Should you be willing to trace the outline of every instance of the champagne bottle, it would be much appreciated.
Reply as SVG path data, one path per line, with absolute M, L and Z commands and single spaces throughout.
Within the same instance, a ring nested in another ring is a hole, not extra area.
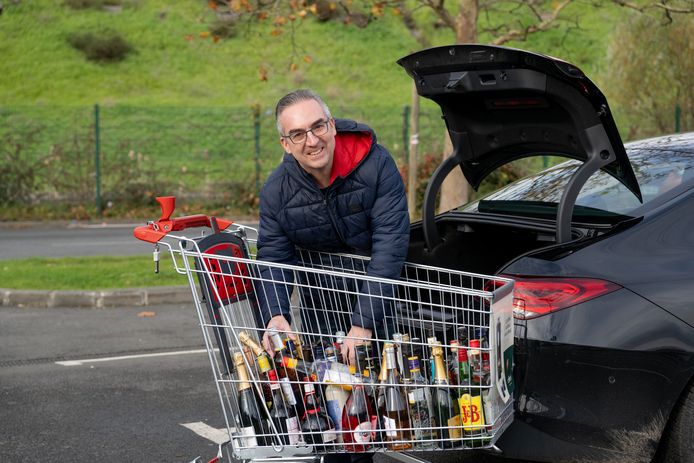
M 289 406 L 286 402 L 276 375 L 275 371 L 271 370 L 268 374 L 272 396 L 272 406 L 270 412 L 270 418 L 273 422 L 278 433 L 282 444 L 286 445 L 290 444 L 293 445 L 298 443 L 300 435 L 300 429 L 299 424 L 294 407 Z
M 421 373 L 420 362 L 418 356 L 413 356 L 408 358 L 410 374 L 410 388 L 408 391 L 408 402 L 411 421 L 411 426 L 414 430 L 413 432 L 414 448 L 422 450 L 429 450 L 437 448 L 435 440 L 439 437 L 436 429 L 436 420 L 434 415 L 431 391 L 425 378 Z
M 453 447 L 453 443 L 450 426 L 455 424 L 454 406 L 449 391 L 448 377 L 443 357 L 443 349 L 439 344 L 431 348 L 434 365 L 434 383 L 437 387 L 434 390 L 433 398 L 436 421 L 441 428 L 440 437 L 444 448 L 449 448 Z
M 241 342 L 249 347 L 252 351 L 255 356 L 255 361 L 258 368 L 261 373 L 266 373 L 272 369 L 271 361 L 268 355 L 260 345 L 254 340 L 244 331 L 240 331 L 238 335 Z
M 259 399 L 254 389 L 250 384 L 247 370 L 241 352 L 234 353 L 234 361 L 238 375 L 239 383 L 238 389 L 240 434 L 239 443 L 241 448 L 249 448 L 253 447 L 271 445 L 270 429 L 266 420 L 261 413 L 262 407 L 259 403 Z
M 314 385 L 308 382 L 308 377 L 305 378 L 306 383 L 304 387 L 305 394 L 304 398 L 305 412 L 301 422 L 301 429 L 302 435 L 306 443 L 313 446 L 316 452 L 336 451 L 336 445 L 337 435 L 335 430 L 335 426 L 331 419 L 325 412 L 321 410 L 320 402 L 316 396 Z
M 387 371 L 385 393 L 385 412 L 383 417 L 383 421 L 385 433 L 386 447 L 392 450 L 406 450 L 412 448 L 411 439 L 410 423 L 408 412 L 407 401 L 398 370 L 397 365 L 397 357 L 394 346 L 385 348 L 385 368 Z

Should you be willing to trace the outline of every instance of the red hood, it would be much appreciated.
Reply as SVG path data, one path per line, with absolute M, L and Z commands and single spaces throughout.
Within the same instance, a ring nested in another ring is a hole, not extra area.
M 335 144 L 335 148 L 330 180 L 330 185 L 339 177 L 345 177 L 364 159 L 371 149 L 373 141 L 371 132 L 344 132 L 336 134 Z

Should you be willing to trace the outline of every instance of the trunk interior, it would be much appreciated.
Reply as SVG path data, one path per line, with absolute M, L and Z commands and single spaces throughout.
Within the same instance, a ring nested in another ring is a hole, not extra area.
M 443 241 L 431 252 L 427 251 L 422 229 L 420 224 L 413 224 L 407 261 L 455 270 L 493 275 L 497 273 L 511 261 L 528 252 L 555 244 L 554 228 L 548 226 L 541 229 L 519 224 L 507 224 L 474 222 L 450 218 L 436 221 Z

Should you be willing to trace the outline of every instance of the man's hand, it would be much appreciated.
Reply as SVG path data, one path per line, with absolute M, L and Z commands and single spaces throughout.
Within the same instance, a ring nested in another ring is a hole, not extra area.
M 292 329 L 288 321 L 281 315 L 277 315 L 272 317 L 268 323 L 262 340 L 263 346 L 268 354 L 274 355 L 274 349 L 270 340 L 268 329 L 273 328 L 282 333 L 286 333 L 289 338 L 297 342 L 297 337 L 292 331 Z
M 372 335 L 372 330 L 353 325 L 343 342 L 342 349 L 342 357 L 348 362 L 346 363 L 356 365 L 356 359 L 355 346 L 363 342 L 367 339 L 371 339 Z

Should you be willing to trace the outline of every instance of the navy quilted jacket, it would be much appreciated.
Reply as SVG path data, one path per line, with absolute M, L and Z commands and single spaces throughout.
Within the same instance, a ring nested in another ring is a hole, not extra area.
M 297 264 L 296 247 L 319 251 L 359 254 L 372 257 L 366 271 L 367 275 L 389 278 L 399 278 L 409 243 L 409 218 L 403 181 L 394 161 L 386 149 L 377 143 L 375 134 L 368 126 L 349 120 L 338 120 L 336 122 L 337 137 L 336 144 L 342 139 L 358 134 L 371 140 L 368 152 L 346 175 L 337 177 L 327 188 L 321 189 L 310 174 L 303 170 L 290 154 L 285 153 L 282 163 L 272 173 L 262 188 L 260 196 L 260 217 L 257 260 L 291 264 Z M 363 283 L 358 290 L 360 295 L 351 302 L 353 313 L 350 323 L 366 328 L 371 328 L 383 319 L 386 308 L 380 298 L 369 298 L 365 294 L 378 294 L 384 290 L 380 285 Z M 267 283 L 258 292 L 264 325 L 273 316 L 281 314 L 290 319 L 287 291 Z M 260 274 L 266 279 L 275 281 L 292 281 L 292 272 L 260 266 Z

